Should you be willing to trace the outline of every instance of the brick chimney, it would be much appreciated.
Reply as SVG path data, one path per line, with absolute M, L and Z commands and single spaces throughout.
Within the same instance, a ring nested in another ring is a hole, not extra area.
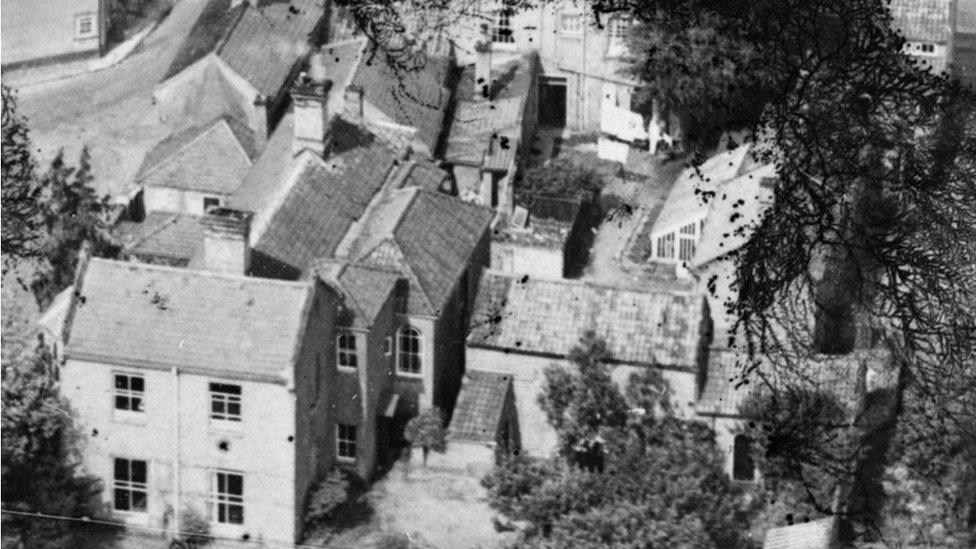
M 298 76 L 291 93 L 294 105 L 294 122 L 293 153 L 296 155 L 303 150 L 310 150 L 320 155 L 324 152 L 325 132 L 329 118 L 328 107 L 328 93 L 332 85 L 331 81 L 326 78 L 322 54 L 317 51 L 310 59 L 308 72 L 303 72 Z
M 208 210 L 201 220 L 204 230 L 204 268 L 209 271 L 240 275 L 246 274 L 249 268 L 250 256 L 249 235 L 252 216 L 251 212 L 227 208 L 216 207 Z
M 362 121 L 364 116 L 364 92 L 358 85 L 349 85 L 344 92 L 344 113 L 352 120 L 358 122 Z
M 492 45 L 490 38 L 484 38 L 475 45 L 475 68 L 473 97 L 476 99 L 490 99 L 491 83 Z

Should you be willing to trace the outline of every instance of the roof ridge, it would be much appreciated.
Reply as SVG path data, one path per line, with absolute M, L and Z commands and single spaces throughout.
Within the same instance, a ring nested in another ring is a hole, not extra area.
M 229 119 L 230 115 L 220 115 L 217 125 L 226 128 L 226 131 L 229 132 L 232 141 L 236 144 L 236 148 L 240 153 L 249 167 L 253 165 L 253 161 L 241 142 L 240 138 L 231 126 Z
M 245 12 L 247 12 L 251 7 L 249 2 L 243 2 L 243 6 L 230 24 L 226 28 L 220 39 L 217 42 L 213 50 L 213 52 L 219 56 L 230 36 L 239 24 Z
M 691 289 L 687 290 L 675 289 L 656 288 L 649 290 L 644 290 L 636 288 L 631 288 L 596 282 L 580 279 L 558 279 L 538 277 L 530 277 L 524 273 L 519 273 L 504 271 L 493 269 L 484 269 L 485 276 L 493 276 L 499 278 L 505 278 L 514 281 L 521 278 L 525 278 L 526 282 L 531 281 L 540 281 L 544 283 L 567 286 L 584 286 L 593 288 L 647 295 L 669 295 L 677 297 L 696 297 L 699 293 Z
M 309 281 L 298 280 L 294 281 L 218 272 L 200 269 L 188 269 L 184 267 L 175 267 L 166 265 L 150 264 L 132 261 L 122 261 L 105 258 L 94 257 L 89 260 L 93 263 L 101 263 L 114 268 L 123 268 L 136 269 L 148 272 L 160 272 L 176 274 L 192 275 L 203 278 L 220 278 L 235 281 L 244 281 L 272 285 L 289 286 L 295 288 L 304 288 L 310 286 Z

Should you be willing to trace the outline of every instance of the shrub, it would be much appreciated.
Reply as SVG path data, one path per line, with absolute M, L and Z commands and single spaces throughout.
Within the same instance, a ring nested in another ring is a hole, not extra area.
M 310 495 L 306 510 L 306 524 L 319 524 L 329 521 L 334 518 L 335 511 L 349 500 L 350 483 L 346 472 L 335 467 L 319 481 Z
M 210 533 L 210 525 L 208 520 L 196 508 L 185 508 L 180 515 L 180 529 L 182 533 L 181 537 L 188 542 L 198 544 L 204 544 L 209 543 L 212 539 Z
M 405 437 L 414 446 L 420 446 L 423 450 L 423 461 L 426 468 L 428 454 L 430 449 L 443 454 L 446 450 L 446 430 L 444 426 L 443 415 L 439 408 L 431 408 L 411 419 L 407 424 L 405 430 Z

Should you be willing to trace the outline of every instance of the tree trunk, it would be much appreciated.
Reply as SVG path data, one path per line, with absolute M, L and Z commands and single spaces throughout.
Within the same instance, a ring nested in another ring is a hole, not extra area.
M 429 452 L 429 448 L 428 446 L 424 446 L 422 447 L 423 457 L 423 465 L 424 469 L 427 469 L 427 460 Z

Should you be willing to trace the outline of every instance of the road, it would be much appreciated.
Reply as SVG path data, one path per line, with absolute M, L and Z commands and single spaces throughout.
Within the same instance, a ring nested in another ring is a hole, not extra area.
M 116 65 L 98 72 L 84 74 L 18 89 L 19 111 L 27 117 L 33 143 L 40 152 L 39 157 L 45 164 L 60 149 L 64 149 L 68 162 L 75 163 L 82 147 L 87 145 L 91 153 L 95 185 L 100 192 L 114 194 L 122 192 L 133 179 L 146 152 L 168 133 L 168 129 L 157 122 L 151 94 L 204 6 L 206 0 L 178 0 L 169 15 L 128 58 Z

